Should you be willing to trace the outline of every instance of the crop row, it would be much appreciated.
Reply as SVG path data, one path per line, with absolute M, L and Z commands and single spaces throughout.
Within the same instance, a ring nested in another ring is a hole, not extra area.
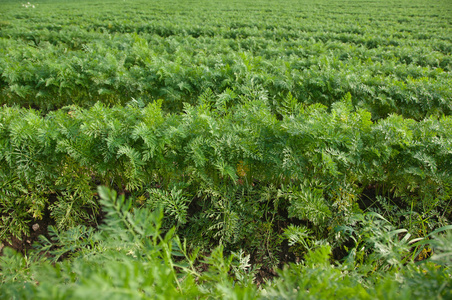
M 452 220 L 452 7 L 447 0 L 339 0 L 227 1 L 81 0 L 44 0 L 23 5 L 14 0 L 6 0 L 1 3 L 0 42 L 0 295 L 19 299 L 99 297 L 162 298 L 342 298 L 446 298 L 451 295 L 450 252 Z M 28 245 L 25 258 L 4 247 L 17 238 Z M 271 283 L 263 282 L 288 264 Z M 28 251 L 35 236 L 42 233 L 32 251 Z
M 418 122 L 395 115 L 373 123 L 369 111 L 354 110 L 349 96 L 333 104 L 331 111 L 319 104 L 303 107 L 292 98 L 285 99 L 279 120 L 262 99 L 242 99 L 238 104 L 230 105 L 227 98 L 204 95 L 196 106 L 185 105 L 183 113 L 165 115 L 158 102 L 143 107 L 133 106 L 108 108 L 99 103 L 87 110 L 73 106 L 52 112 L 43 117 L 33 110 L 7 107 L 0 108 L 0 211 L 2 218 L 2 235 L 12 233 L 18 236 L 28 231 L 30 222 L 38 219 L 48 212 L 58 226 L 65 228 L 88 222 L 97 210 L 96 186 L 101 184 L 113 187 L 132 195 L 137 202 L 152 207 L 164 206 L 168 226 L 175 226 L 185 235 L 200 243 L 216 238 L 230 244 L 251 243 L 248 237 L 262 235 L 264 230 L 272 230 L 271 224 L 278 218 L 303 221 L 313 225 L 318 236 L 324 238 L 333 234 L 331 229 L 346 222 L 352 213 L 361 210 L 375 210 L 401 222 L 405 228 L 426 233 L 439 224 L 447 224 L 451 217 L 452 137 L 452 121 L 451 117 L 431 118 Z M 251 245 L 257 249 L 262 245 Z M 255 222 L 263 225 L 257 228 Z
M 132 34 L 104 45 L 96 43 L 84 45 L 84 51 L 64 53 L 64 49 L 46 44 L 37 49 L 23 44 L 19 48 L 16 42 L 2 41 L 8 53 L 0 59 L 0 68 L 2 72 L 2 102 L 9 104 L 17 103 L 45 110 L 58 108 L 70 104 L 89 106 L 100 100 L 110 104 L 118 103 L 125 104 L 133 98 L 141 98 L 145 100 L 163 98 L 167 110 L 181 110 L 183 102 L 190 102 L 208 89 L 219 95 L 229 88 L 239 95 L 248 96 L 246 90 L 258 88 L 276 103 L 290 93 L 302 102 L 329 105 L 343 97 L 348 92 L 352 94 L 356 106 L 370 110 L 375 119 L 384 117 L 394 112 L 404 116 L 419 119 L 429 115 L 449 114 L 452 110 L 451 74 L 440 68 L 422 67 L 417 64 L 400 63 L 394 56 L 394 52 L 365 50 L 341 44 L 327 43 L 315 43 L 304 49 L 297 45 L 287 46 L 267 41 L 264 51 L 272 55 L 256 56 L 246 50 L 238 51 L 233 50 L 235 42 L 215 38 L 202 41 L 192 38 L 171 38 L 163 40 L 156 37 L 155 44 Z M 334 53 L 327 49 L 331 46 L 337 48 Z M 412 54 L 412 49 L 406 49 L 407 53 Z M 248 39 L 245 43 L 254 43 Z
M 303 263 L 287 263 L 288 267 L 277 271 L 278 276 L 269 281 L 263 280 L 261 271 L 253 264 L 254 258 L 246 249 L 226 254 L 222 245 L 203 253 L 182 240 L 172 230 L 166 233 L 161 231 L 163 214 L 159 211 L 152 212 L 149 208 L 134 208 L 131 201 L 101 186 L 99 190 L 102 206 L 106 214 L 103 224 L 95 230 L 91 227 L 79 226 L 64 231 L 49 227 L 50 237 L 41 236 L 34 249 L 25 256 L 6 247 L 0 259 L 0 292 L 4 298 L 21 299 L 46 299 L 50 298 L 71 299 L 85 298 L 87 294 L 98 299 L 118 299 L 127 295 L 127 299 L 149 299 L 153 298 L 172 299 L 297 299 L 305 298 L 318 299 L 408 299 L 421 298 L 449 299 L 452 295 L 450 263 L 452 242 L 450 225 L 437 230 L 427 239 L 415 242 L 405 230 L 395 229 L 380 216 L 373 214 L 362 215 L 353 228 L 349 227 L 347 233 L 354 236 L 354 244 L 347 259 L 342 262 L 332 263 L 333 250 L 330 245 L 313 243 L 310 239 L 309 232 L 298 226 L 292 226 L 284 234 L 299 251 L 304 249 Z M 432 249 L 434 253 L 427 261 L 423 255 Z M 416 253 L 420 253 L 421 262 L 415 262 Z
M 405 13 L 395 6 L 385 12 L 385 17 L 364 12 L 351 4 L 333 3 L 331 9 L 337 9 L 335 14 L 324 8 L 309 2 L 295 10 L 286 10 L 278 3 L 263 3 L 257 10 L 240 3 L 236 9 L 221 5 L 213 7 L 205 3 L 200 3 L 190 9 L 185 5 L 175 8 L 170 2 L 152 4 L 132 1 L 120 9 L 116 3 L 105 13 L 96 13 L 90 4 L 84 3 L 77 9 L 84 14 L 76 14 L 66 9 L 56 7 L 51 14 L 45 3 L 34 10 L 11 8 L 0 30 L 0 103 L 9 105 L 14 103 L 47 111 L 72 104 L 88 107 L 99 101 L 109 104 L 126 104 L 133 98 L 149 102 L 155 99 L 163 99 L 165 111 L 181 111 L 184 102 L 194 104 L 198 96 L 209 90 L 219 95 L 230 89 L 237 95 L 248 96 L 251 88 L 267 94 L 276 106 L 289 93 L 302 103 L 319 103 L 329 106 L 350 92 L 356 107 L 371 111 L 373 119 L 386 118 L 391 112 L 419 120 L 430 115 L 450 114 L 452 109 L 451 98 L 452 47 L 446 9 L 418 6 L 407 6 Z M 371 11 L 378 12 L 379 3 L 366 3 Z M 106 9 L 105 3 L 99 2 L 100 7 Z

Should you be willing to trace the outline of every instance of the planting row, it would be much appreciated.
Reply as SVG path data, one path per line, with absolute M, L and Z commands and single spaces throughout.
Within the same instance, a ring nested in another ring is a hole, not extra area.
M 425 235 L 433 229 L 448 223 L 451 217 L 452 121 L 451 117 L 433 118 L 418 122 L 395 115 L 373 123 L 370 112 L 354 109 L 349 95 L 332 105 L 331 112 L 323 105 L 301 106 L 293 97 L 284 99 L 279 118 L 272 114 L 271 105 L 260 99 L 244 99 L 231 106 L 227 98 L 204 95 L 195 106 L 186 104 L 182 113 L 164 114 L 160 102 L 141 107 L 135 105 L 108 108 L 99 103 L 88 109 L 72 106 L 41 116 L 33 110 L 5 106 L 0 109 L 0 206 L 2 238 L 11 234 L 19 236 L 30 231 L 31 223 L 48 214 L 59 228 L 69 228 L 79 224 L 94 224 L 99 213 L 96 192 L 98 184 L 113 187 L 130 196 L 138 206 L 143 205 L 155 209 L 162 206 L 166 215 L 165 228 L 175 226 L 180 234 L 203 246 L 218 240 L 233 248 L 245 245 L 269 259 L 269 250 L 261 244 L 266 240 L 276 238 L 278 230 L 275 225 L 286 227 L 290 224 L 305 224 L 317 239 L 335 240 L 335 227 L 349 223 L 350 216 L 361 211 L 375 211 L 419 235 Z
M 280 2 L 249 3 L 235 3 L 237 9 L 231 9 L 229 4 L 222 5 L 202 3 L 188 7 L 179 3 L 130 1 L 126 3 L 66 3 L 60 6 L 50 2 L 31 9 L 11 4 L 6 12 L 6 21 L 0 24 L 0 103 L 37 108 L 45 112 L 72 104 L 88 107 L 99 101 L 108 104 L 126 104 L 134 98 L 148 103 L 162 98 L 165 111 L 181 111 L 184 102 L 193 103 L 199 95 L 209 90 L 218 95 L 230 89 L 238 96 L 250 97 L 250 89 L 264 93 L 277 106 L 289 92 L 301 103 L 319 103 L 329 106 L 349 92 L 353 97 L 353 106 L 370 111 L 374 120 L 396 113 L 419 120 L 430 115 L 449 115 L 452 110 L 451 72 L 452 68 L 452 47 L 449 28 L 451 20 L 446 8 L 435 4 L 404 5 L 403 10 L 389 3 L 384 15 L 377 14 L 386 3 L 365 3 L 372 15 L 351 3 L 328 3 L 334 13 L 325 7 L 308 2 L 301 6 L 298 2 L 287 2 L 293 9 L 288 12 Z
M 50 226 L 50 237 L 41 236 L 33 251 L 24 256 L 9 249 L 5 249 L 5 255 L 0 256 L 0 293 L 7 299 L 79 299 L 87 296 L 102 299 L 149 299 L 153 298 L 172 299 L 303 299 L 332 299 L 336 298 L 359 299 L 399 299 L 428 298 L 447 299 L 452 296 L 451 270 L 450 265 L 452 239 L 450 233 L 444 234 L 451 226 L 438 230 L 427 239 L 416 242 L 403 230 L 397 230 L 376 214 L 366 214 L 357 221 L 354 227 L 346 230 L 353 233 L 355 244 L 344 262 L 331 263 L 332 249 L 330 245 L 310 243 L 309 236 L 298 227 L 293 227 L 286 234 L 294 246 L 307 250 L 300 263 L 287 263 L 288 267 L 278 271 L 278 277 L 267 281 L 249 252 L 242 250 L 226 254 L 223 246 L 214 247 L 207 253 L 191 247 L 171 231 L 162 233 L 162 212 L 152 212 L 147 208 L 132 208 L 131 201 L 105 188 L 99 188 L 102 206 L 107 216 L 98 230 L 80 225 L 63 232 Z M 423 253 L 430 253 L 433 248 L 435 253 L 426 261 Z M 415 263 L 416 251 L 423 261 Z M 410 248 L 416 248 L 415 255 L 411 253 Z M 64 261 L 59 261 L 62 256 L 66 257 Z M 399 240 L 401 234 L 404 238 Z
M 452 240 L 450 232 L 444 234 L 451 226 L 438 230 L 427 239 L 415 243 L 404 230 L 396 230 L 379 215 L 365 214 L 354 226 L 355 244 L 347 259 L 340 263 L 331 264 L 332 250 L 331 245 L 310 243 L 306 232 L 292 230 L 287 235 L 298 248 L 308 247 L 301 263 L 287 263 L 288 267 L 278 271 L 278 277 L 267 281 L 249 253 L 242 250 L 226 254 L 221 245 L 206 253 L 191 247 L 171 231 L 162 233 L 162 213 L 144 208 L 133 209 L 130 201 L 105 188 L 99 188 L 103 208 L 107 214 L 104 223 L 97 231 L 89 227 L 77 226 L 65 232 L 50 227 L 50 238 L 42 236 L 33 251 L 24 256 L 9 249 L 0 258 L 0 292 L 5 298 L 20 299 L 79 299 L 87 296 L 102 299 L 148 299 L 152 298 L 173 299 L 299 299 L 303 298 L 322 299 L 346 298 L 351 299 L 397 299 L 430 298 L 447 299 L 452 296 L 452 288 L 450 263 Z M 427 260 L 416 263 L 409 249 L 414 247 L 427 253 L 434 249 L 433 255 Z M 404 235 L 404 239 L 398 240 L 398 235 Z M 63 262 L 58 260 L 63 256 L 67 257 Z

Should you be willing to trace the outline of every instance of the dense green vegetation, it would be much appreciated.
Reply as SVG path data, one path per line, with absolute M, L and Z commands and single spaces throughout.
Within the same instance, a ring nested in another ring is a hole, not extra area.
M 6 7 L 0 33 L 0 87 L 1 102 L 48 110 L 71 104 L 90 106 L 99 100 L 109 104 L 125 104 L 133 98 L 148 102 L 152 99 L 165 99 L 164 106 L 168 111 L 181 110 L 183 102 L 195 103 L 198 96 L 209 89 L 218 95 L 230 90 L 247 97 L 251 88 L 267 93 L 275 107 L 289 93 L 304 103 L 320 103 L 329 106 L 350 91 L 355 106 L 369 110 L 375 118 L 385 117 L 394 112 L 415 119 L 451 112 L 452 83 L 451 6 L 449 1 L 400 1 L 389 3 L 379 1 L 354 3 L 306 1 L 222 1 L 160 1 L 125 1 L 118 3 L 106 1 L 87 2 L 71 1 L 62 2 L 45 1 L 36 3 L 35 9 L 22 7 L 16 2 Z
M 443 300 L 452 297 L 452 116 L 452 5 L 447 1 L 263 1 L 74 1 L 52 0 L 35 2 L 0 1 L 0 238 L 6 246 L 43 234 L 20 254 L 6 247 L 0 257 L 0 299 L 157 298 L 291 298 L 409 299 L 425 297 Z
M 188 251 L 187 243 L 174 236 L 174 229 L 161 236 L 162 216 L 161 212 L 150 213 L 146 208 L 131 209 L 134 203 L 105 188 L 100 188 L 101 203 L 107 215 L 102 226 L 96 231 L 84 226 L 76 226 L 63 233 L 58 232 L 52 227 L 50 231 L 51 239 L 42 237 L 38 251 L 50 252 L 54 262 L 63 255 L 71 254 L 70 258 L 52 265 L 40 256 L 33 255 L 24 257 L 8 249 L 5 256 L 1 257 L 2 274 L 1 297 L 7 299 L 124 299 L 185 299 L 189 298 L 248 299 L 260 298 L 267 299 L 408 299 L 420 298 L 449 299 L 451 295 L 450 261 L 452 245 L 452 234 L 431 240 L 428 244 L 436 250 L 429 262 L 415 265 L 410 257 L 405 257 L 411 247 L 421 245 L 423 241 L 409 244 L 409 234 L 400 230 L 395 230 L 381 217 L 370 215 L 356 219 L 355 246 L 344 263 L 336 265 L 330 264 L 331 246 L 326 244 L 311 245 L 302 263 L 292 265 L 279 272 L 280 277 L 258 288 L 253 283 L 257 270 L 250 262 L 250 255 L 242 250 L 225 256 L 223 246 L 216 247 L 208 256 L 201 256 L 198 249 Z M 300 234 L 289 237 L 293 243 L 305 244 L 308 238 Z M 399 234 L 407 234 L 399 241 Z

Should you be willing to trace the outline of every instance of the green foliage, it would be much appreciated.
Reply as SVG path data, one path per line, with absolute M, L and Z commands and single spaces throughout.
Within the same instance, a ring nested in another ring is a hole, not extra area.
M 291 192 L 286 193 L 289 200 L 290 205 L 288 209 L 288 217 L 291 218 L 295 217 L 301 220 L 306 220 L 312 222 L 315 227 L 324 227 L 327 222 L 331 217 L 331 212 L 323 196 L 323 190 L 316 188 L 312 188 L 305 185 L 301 185 L 300 188 L 287 188 Z
M 355 299 L 429 297 L 444 299 L 451 296 L 451 277 L 450 228 L 444 228 L 431 234 L 435 238 L 425 243 L 435 250 L 429 260 L 416 264 L 399 255 L 400 248 L 394 248 L 393 231 L 388 231 L 388 226 L 381 217 L 371 214 L 359 217 L 362 227 L 356 230 L 356 235 L 377 243 L 363 244 L 371 261 L 379 260 L 384 252 L 385 256 L 392 257 L 397 267 L 390 270 L 377 268 L 368 259 L 359 269 L 347 262 L 332 264 L 332 249 L 330 245 L 320 244 L 309 249 L 304 256 L 303 261 L 297 264 L 292 263 L 279 271 L 278 277 L 257 287 L 253 280 L 256 274 L 250 263 L 250 256 L 241 251 L 227 257 L 222 246 L 216 248 L 206 255 L 199 255 L 199 249 L 189 250 L 188 242 L 179 240 L 172 229 L 163 234 L 161 230 L 163 215 L 159 210 L 153 212 L 146 208 L 133 208 L 132 201 L 105 187 L 98 187 L 102 208 L 107 214 L 98 230 L 81 226 L 65 231 L 51 230 L 51 239 L 41 237 L 40 243 L 35 245 L 36 251 L 24 256 L 6 248 L 0 259 L 0 292 L 4 299 L 77 299 L 95 296 L 102 299 L 127 297 L 133 299 L 159 298 L 164 299 L 200 298 L 231 299 L 305 299 L 346 298 Z M 306 231 L 292 226 L 287 232 L 289 236 Z M 368 230 L 384 234 L 373 237 Z M 398 243 L 406 243 L 407 239 L 403 238 Z M 62 255 L 66 255 L 66 260 L 60 261 Z M 300 234 L 294 240 L 301 241 Z
M 99 103 L 87 110 L 73 106 L 41 116 L 32 110 L 3 107 L 0 112 L 1 175 L 2 181 L 0 214 L 5 221 L 1 227 L 2 236 L 27 234 L 29 223 L 42 217 L 47 209 L 56 226 L 62 229 L 94 222 L 99 211 L 96 185 L 102 183 L 134 196 L 135 202 L 153 208 L 162 207 L 166 215 L 165 228 L 175 227 L 204 246 L 213 241 L 224 243 L 232 252 L 245 245 L 258 252 L 264 249 L 270 253 L 279 251 L 278 236 L 282 233 L 272 226 L 278 221 L 307 222 L 319 240 L 332 238 L 332 228 L 349 222 L 350 217 L 362 209 L 375 211 L 413 232 L 419 228 L 415 236 L 424 236 L 434 229 L 447 225 L 450 219 L 450 173 L 449 142 L 452 138 L 449 117 L 432 118 L 419 122 L 395 116 L 373 123 L 368 112 L 361 110 L 353 111 L 350 95 L 332 105 L 331 111 L 320 105 L 307 106 L 279 121 L 271 111 L 271 106 L 257 99 L 235 104 L 226 115 L 210 105 L 216 96 L 206 94 L 198 106 L 186 105 L 185 113 L 164 115 L 158 101 L 141 108 L 137 105 L 109 108 Z M 369 187 L 374 187 L 373 203 L 366 204 Z M 269 241 L 264 247 L 252 237 Z
M 285 230 L 284 235 L 288 238 L 290 247 L 291 246 L 295 244 L 299 243 L 303 245 L 306 249 L 310 248 L 309 244 L 310 234 L 311 234 L 310 230 L 305 227 L 291 225 Z
M 452 188 L 451 49 L 449 40 L 450 7 L 444 2 L 366 2 L 366 9 L 349 1 L 305 1 L 179 2 L 130 0 L 89 2 L 48 0 L 22 6 L 15 1 L 3 1 L 0 35 L 0 241 L 25 241 L 35 235 L 30 224 L 49 223 L 34 250 L 25 249 L 22 257 L 5 247 L 0 262 L 0 298 L 14 299 L 67 298 L 339 298 L 448 298 L 450 294 L 450 233 Z M 263 282 L 278 273 L 279 278 Z
M 150 208 L 154 209 L 158 208 L 162 209 L 164 213 L 167 217 L 167 224 L 169 224 L 164 227 L 170 228 L 174 226 L 178 227 L 183 225 L 187 223 L 188 207 L 190 201 L 187 197 L 182 194 L 184 190 L 178 189 L 175 185 L 169 192 L 156 189 L 149 189 L 148 192 L 150 196 L 146 203 Z
M 400 0 L 403 10 L 389 1 L 366 3 L 366 10 L 350 1 L 328 1 L 327 5 L 305 1 L 286 1 L 283 5 L 276 1 L 251 1 L 214 3 L 199 1 L 175 5 L 166 2 L 135 0 L 124 3 L 120 1 L 101 1 L 96 3 L 52 0 L 41 3 L 34 8 L 26 8 L 13 1 L 6 1 L 0 38 L 2 53 L 0 60 L 0 104 L 16 104 L 48 111 L 74 104 L 84 107 L 90 107 L 99 101 L 107 105 L 126 104 L 133 98 L 148 104 L 154 99 L 164 99 L 163 108 L 168 111 L 182 111 L 185 102 L 195 104 L 198 97 L 208 92 L 218 95 L 217 107 L 223 110 L 244 99 L 264 100 L 271 104 L 273 110 L 281 114 L 292 114 L 306 104 L 320 103 L 329 107 L 348 93 L 352 94 L 354 106 L 368 110 L 374 119 L 384 118 L 393 113 L 419 120 L 427 116 L 449 115 L 452 111 L 450 90 L 452 65 L 448 27 L 450 20 L 450 9 L 443 0 L 427 6 L 421 0 L 409 5 Z M 33 19 L 33 27 L 28 19 Z
M 174 236 L 174 230 L 169 230 L 164 236 L 160 231 L 163 216 L 161 211 L 152 212 L 148 209 L 132 209 L 131 200 L 118 195 L 113 191 L 100 186 L 99 193 L 103 209 L 107 214 L 105 220 L 97 232 L 90 228 L 76 227 L 64 232 L 58 232 L 55 228 L 51 230 L 51 240 L 41 236 L 41 244 L 36 245 L 37 251 L 28 260 L 11 250 L 6 250 L 0 261 L 1 296 L 25 299 L 39 299 L 47 297 L 54 299 L 78 298 L 95 296 L 102 299 L 128 297 L 135 299 L 146 299 L 154 297 L 166 299 L 193 297 L 207 297 L 212 295 L 216 298 L 229 298 L 241 295 L 254 296 L 257 289 L 252 285 L 242 285 L 238 280 L 236 285 L 229 275 L 233 257 L 223 257 L 221 246 L 214 250 L 210 256 L 205 258 L 210 269 L 201 275 L 193 264 L 198 257 L 196 251 L 191 253 L 187 252 L 187 245 Z M 236 272 L 242 276 L 239 280 L 244 281 L 247 274 L 247 268 L 239 261 Z M 63 262 L 59 262 L 58 258 L 67 253 L 73 254 Z M 50 253 L 51 260 L 42 255 L 44 251 Z M 199 279 L 199 286 L 194 282 Z

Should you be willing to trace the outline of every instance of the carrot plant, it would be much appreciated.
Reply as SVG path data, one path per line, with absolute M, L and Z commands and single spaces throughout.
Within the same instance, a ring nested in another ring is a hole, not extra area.
M 427 8 L 423 2 L 400 11 L 389 3 L 383 2 L 387 17 L 373 17 L 358 6 L 336 2 L 328 3 L 337 14 L 324 10 L 317 11 L 316 4 L 308 2 L 302 6 L 297 2 L 288 1 L 286 5 L 294 8 L 289 12 L 277 2 L 264 2 L 251 13 L 246 3 L 238 4 L 237 11 L 230 10 L 227 2 L 217 6 L 200 2 L 190 8 L 183 4 L 176 9 L 170 4 L 134 0 L 127 4 L 121 2 L 90 4 L 69 1 L 60 6 L 45 2 L 32 9 L 25 8 L 14 2 L 5 2 L 5 22 L 2 27 L 0 43 L 3 54 L 0 59 L 0 104 L 14 104 L 41 109 L 45 112 L 73 104 L 88 107 L 99 101 L 109 105 L 128 103 L 133 98 L 149 103 L 156 99 L 164 99 L 164 108 L 168 111 L 182 111 L 184 102 L 195 104 L 197 97 L 209 90 L 218 95 L 230 89 L 239 96 L 250 97 L 256 87 L 273 102 L 276 110 L 289 93 L 300 103 L 331 105 L 348 93 L 352 94 L 354 106 L 371 111 L 373 119 L 384 118 L 393 113 L 420 120 L 427 116 L 438 116 L 451 113 L 450 97 L 451 47 L 447 28 L 450 21 L 450 8 L 439 0 Z M 368 11 L 380 11 L 379 3 L 371 3 Z M 174 21 L 169 23 L 165 16 L 169 14 Z M 23 20 L 34 19 L 33 26 Z M 82 11 L 83 17 L 71 12 Z
M 404 230 L 392 230 L 391 226 L 380 222 L 381 217 L 370 214 L 357 218 L 362 225 L 357 227 L 355 232 L 347 231 L 355 236 L 355 242 L 364 244 L 353 249 L 345 262 L 332 264 L 330 260 L 332 254 L 330 244 L 314 243 L 304 256 L 302 261 L 280 271 L 279 277 L 273 282 L 266 282 L 257 287 L 253 282 L 255 274 L 249 263 L 249 256 L 244 256 L 242 251 L 225 255 L 222 245 L 205 254 L 201 254 L 198 249 L 191 248 L 174 233 L 174 228 L 162 233 L 162 211 L 152 211 L 147 208 L 134 209 L 132 201 L 104 187 L 98 189 L 101 204 L 106 214 L 103 224 L 96 230 L 79 225 L 67 231 L 52 230 L 50 239 L 43 237 L 35 246 L 36 251 L 23 256 L 9 249 L 5 249 L 5 255 L 0 258 L 0 290 L 4 299 L 39 299 L 43 298 L 64 299 L 76 299 L 95 296 L 102 299 L 127 297 L 133 299 L 163 298 L 167 299 L 190 298 L 254 299 L 281 298 L 322 298 L 343 297 L 355 299 L 428 297 L 447 298 L 451 296 L 450 263 L 450 233 L 445 236 L 438 235 L 424 245 L 434 248 L 435 253 L 428 261 L 418 264 L 402 259 L 409 251 L 409 236 L 398 241 L 396 236 Z M 299 235 L 291 239 L 296 243 L 302 240 Z M 57 259 L 64 254 L 69 257 L 63 261 Z M 204 271 L 199 270 L 202 261 Z M 395 266 L 388 270 L 385 266 Z
M 167 216 L 165 227 L 177 226 L 178 232 L 204 245 L 217 241 L 236 250 L 246 245 L 258 252 L 262 249 L 270 250 L 265 256 L 279 252 L 281 230 L 290 224 L 305 222 L 319 238 L 333 239 L 332 228 L 348 223 L 352 215 L 361 211 L 375 211 L 421 236 L 450 222 L 450 122 L 449 117 L 433 118 L 418 122 L 395 115 L 373 123 L 370 112 L 354 109 L 349 95 L 333 105 L 331 111 L 322 105 L 296 106 L 279 120 L 265 99 L 242 99 L 226 111 L 215 109 L 222 97 L 200 98 L 198 106 L 186 105 L 183 114 L 164 114 L 160 103 L 154 103 L 142 108 L 136 105 L 109 108 L 99 103 L 89 109 L 70 107 L 50 113 L 43 117 L 33 110 L 3 107 L 1 111 L 1 160 L 3 237 L 13 234 L 18 237 L 28 232 L 31 222 L 39 220 L 47 210 L 58 228 L 63 229 L 95 221 L 99 206 L 96 188 L 98 184 L 104 184 L 134 197 L 137 205 L 162 208 Z M 274 224 L 285 224 L 279 229 Z
M 0 298 L 14 299 L 65 298 L 302 298 L 450 298 L 450 234 L 452 186 L 451 55 L 450 31 L 451 7 L 445 0 L 425 1 L 293 1 L 189 2 L 147 1 L 68 1 L 48 0 L 27 4 L 7 0 L 1 3 L 0 40 L 0 198 Z M 15 253 L 7 246 L 24 245 L 22 253 Z M 43 232 L 32 251 L 28 244 Z

